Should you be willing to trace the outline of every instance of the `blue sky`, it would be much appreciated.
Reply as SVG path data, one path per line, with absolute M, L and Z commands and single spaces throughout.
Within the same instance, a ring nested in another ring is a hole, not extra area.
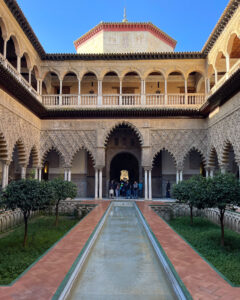
M 173 38 L 178 42 L 175 51 L 200 51 L 218 20 L 228 3 L 228 0 L 202 0 L 198 1 L 194 0 L 128 0 L 62 0 L 17 0 L 29 22 L 46 52 L 53 53 L 76 53 L 72 42 L 102 21 L 108 22 L 118 22 L 123 20 L 123 8 L 126 7 L 128 21 L 133 22 L 151 22 Z

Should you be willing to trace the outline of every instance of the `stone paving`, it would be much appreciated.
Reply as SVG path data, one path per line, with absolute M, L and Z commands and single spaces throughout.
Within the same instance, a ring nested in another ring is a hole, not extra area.
M 230 300 L 236 300 L 240 299 L 240 288 L 234 287 L 230 285 L 216 272 L 211 268 L 209 264 L 202 259 L 192 248 L 153 211 L 149 205 L 155 202 L 138 202 L 137 204 L 145 219 L 167 255 L 185 285 L 192 296 L 194 300 L 215 300 L 219 299 Z
M 103 215 L 109 205 L 110 201 L 91 201 L 92 204 L 96 203 L 99 205 L 95 208 L 58 243 L 29 270 L 22 276 L 11 286 L 0 286 L 0 300 L 47 300 L 52 298 L 61 283 L 75 260 Z M 156 202 L 146 202 L 136 202 L 156 237 L 178 273 L 194 300 L 215 300 L 219 299 L 230 300 L 240 300 L 240 288 L 236 288 L 232 287 L 217 273 L 177 234 L 149 207 L 149 204 L 156 204 Z

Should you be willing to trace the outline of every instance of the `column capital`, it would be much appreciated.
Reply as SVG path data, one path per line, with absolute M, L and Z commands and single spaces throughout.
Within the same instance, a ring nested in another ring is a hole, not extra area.
M 102 165 L 97 165 L 93 168 L 95 168 L 95 170 L 101 170 L 106 166 Z
M 152 166 L 142 166 L 144 169 L 144 171 L 151 171 L 152 170 Z

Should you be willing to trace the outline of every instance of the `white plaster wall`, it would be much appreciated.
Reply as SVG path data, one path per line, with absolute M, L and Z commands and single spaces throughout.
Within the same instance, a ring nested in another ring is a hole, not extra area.
M 174 50 L 173 48 L 149 32 L 145 31 L 122 31 L 118 32 L 110 31 L 102 31 L 94 36 L 78 47 L 77 53 L 127 53 L 131 52 L 135 53 L 138 52 L 173 52 Z
M 103 31 L 98 33 L 84 43 L 80 45 L 77 49 L 77 53 L 81 54 L 88 53 L 103 53 Z

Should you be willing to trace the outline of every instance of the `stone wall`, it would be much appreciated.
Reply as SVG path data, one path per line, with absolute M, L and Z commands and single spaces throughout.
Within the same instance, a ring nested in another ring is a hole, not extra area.
M 164 220 L 168 221 L 172 218 L 174 218 L 182 216 L 190 216 L 190 211 L 189 206 L 181 204 L 168 204 L 164 205 L 153 205 L 151 206 L 155 212 L 161 216 Z M 225 219 L 224 221 L 225 227 L 230 229 L 238 233 L 240 233 L 240 214 L 230 211 L 226 211 L 225 214 Z M 194 208 L 193 211 L 193 215 L 196 216 L 200 216 L 205 217 L 209 220 L 216 224 L 220 225 L 218 213 L 218 209 L 212 208 L 201 210 Z
M 10 211 L 1 211 L 0 214 L 0 232 L 3 232 L 12 228 L 20 224 L 24 221 L 22 212 L 18 209 L 17 209 L 13 211 L 9 210 Z M 31 212 L 30 218 L 38 214 L 38 211 L 34 211 L 36 212 Z

